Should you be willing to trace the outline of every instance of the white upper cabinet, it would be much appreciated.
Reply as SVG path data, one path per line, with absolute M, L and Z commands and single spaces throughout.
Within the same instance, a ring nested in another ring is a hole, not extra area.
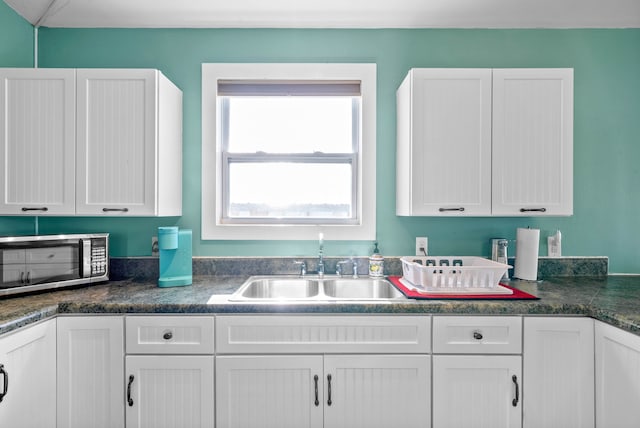
M 412 69 L 397 92 L 398 123 L 397 137 L 397 215 L 490 215 L 491 208 L 491 69 Z
M 491 216 L 572 215 L 573 69 L 412 69 L 397 91 L 397 171 L 396 214 L 406 216 Z
M 495 69 L 493 73 L 493 176 L 492 211 L 495 216 L 526 216 L 537 214 L 565 216 L 573 215 L 573 69 Z
M 32 215 L 73 215 L 75 211 L 75 69 L 41 69 L 1 68 L 0 74 L 0 214 L 9 215 L 21 214 Z
M 78 93 L 77 148 L 78 158 L 77 215 L 169 216 L 181 216 L 182 196 L 181 176 L 182 172 L 182 92 L 157 70 L 114 69 L 81 69 L 77 71 Z

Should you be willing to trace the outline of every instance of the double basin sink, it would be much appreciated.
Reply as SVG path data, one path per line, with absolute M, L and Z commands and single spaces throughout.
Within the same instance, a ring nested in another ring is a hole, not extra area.
M 303 277 L 283 276 L 252 276 L 230 297 L 228 301 L 290 301 L 294 302 L 307 301 L 313 302 L 322 301 L 345 301 L 349 300 L 368 301 L 384 301 L 400 299 L 405 299 L 404 295 L 399 291 L 386 279 L 365 277 L 355 278 L 350 278 L 335 276 L 316 276 L 311 275 Z

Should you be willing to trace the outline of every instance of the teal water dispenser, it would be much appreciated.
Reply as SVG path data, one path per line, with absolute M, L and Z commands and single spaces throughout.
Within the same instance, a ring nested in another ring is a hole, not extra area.
M 192 285 L 192 230 L 179 230 L 178 227 L 158 227 L 158 234 L 159 260 L 159 272 L 158 287 L 165 287 Z

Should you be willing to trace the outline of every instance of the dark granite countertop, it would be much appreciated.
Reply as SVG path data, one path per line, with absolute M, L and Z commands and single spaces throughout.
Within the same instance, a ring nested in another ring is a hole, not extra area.
M 0 299 L 0 334 L 58 314 L 85 314 L 166 313 L 174 314 L 187 313 L 361 313 L 391 314 L 404 313 L 419 314 L 534 315 L 576 315 L 589 316 L 640 335 L 640 276 L 560 277 L 552 277 L 538 282 L 510 281 L 510 285 L 537 296 L 540 300 L 501 301 L 497 300 L 399 300 L 392 303 L 328 302 L 279 304 L 275 303 L 224 303 L 224 296 L 216 299 L 219 303 L 207 303 L 212 295 L 230 295 L 247 279 L 248 275 L 220 276 L 203 275 L 194 277 L 193 285 L 184 287 L 158 288 L 154 282 L 147 280 L 131 280 L 113 281 L 92 286 Z

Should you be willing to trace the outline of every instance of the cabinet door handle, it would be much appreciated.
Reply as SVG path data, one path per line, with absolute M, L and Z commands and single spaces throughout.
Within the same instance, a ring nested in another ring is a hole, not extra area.
M 127 212 L 130 210 L 127 208 L 106 208 L 106 207 L 101 210 L 104 212 Z
M 20 275 L 20 284 L 25 284 L 24 277 L 24 272 L 21 272 Z
M 481 331 L 477 330 L 473 332 L 473 338 L 477 340 L 481 340 L 483 339 L 483 335 Z
M 441 212 L 449 212 L 453 211 L 464 212 L 465 210 L 465 208 L 464 207 L 446 208 L 442 207 L 438 209 Z
M 515 408 L 518 404 L 519 400 L 519 389 L 518 380 L 516 375 L 512 375 L 512 380 L 515 385 L 515 397 L 512 401 L 513 408 L 514 406 Z
M 131 396 L 131 392 L 132 384 L 134 380 L 134 375 L 130 375 L 129 378 L 127 389 L 127 400 L 128 404 L 130 407 L 133 406 L 134 402 Z
M 314 377 L 315 391 L 315 401 L 314 403 L 317 408 L 319 405 L 319 400 L 318 383 L 319 379 L 318 375 L 315 375 Z
M 28 271 L 26 275 L 26 279 L 25 284 L 29 284 L 30 282 L 30 271 Z
M 0 374 L 3 375 L 4 379 L 3 384 L 3 391 L 0 395 L 0 401 L 1 403 L 6 395 L 7 395 L 8 391 L 8 382 L 9 380 L 7 371 L 5 369 L 3 364 L 0 364 Z
M 34 211 L 38 211 L 47 212 L 49 208 L 45 207 L 23 207 L 20 209 L 24 212 Z
M 331 385 L 332 375 L 330 374 L 327 375 L 328 385 L 328 398 L 327 405 L 330 406 L 332 405 L 331 390 Z
M 164 332 L 163 337 L 164 340 L 171 340 L 173 336 L 173 334 L 171 330 L 167 330 L 169 331 Z
M 542 207 L 544 208 L 522 208 L 521 207 L 520 212 L 546 212 L 546 208 Z

